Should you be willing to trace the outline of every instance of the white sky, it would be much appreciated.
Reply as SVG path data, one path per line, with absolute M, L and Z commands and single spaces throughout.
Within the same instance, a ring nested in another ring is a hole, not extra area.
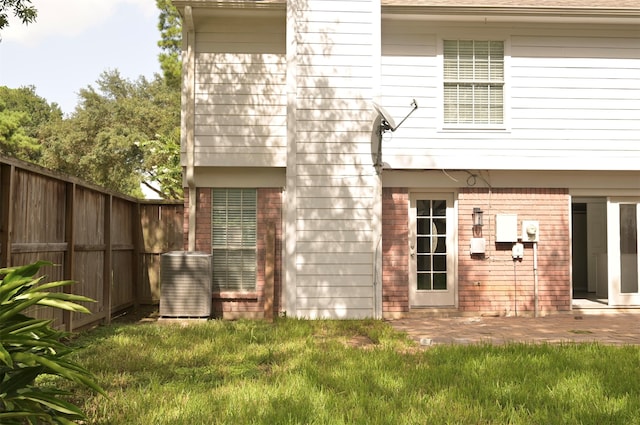
M 51 103 L 56 101 L 65 113 L 72 113 L 77 104 L 77 92 L 89 85 L 96 87 L 95 83 L 102 71 L 118 69 L 123 77 L 134 80 L 143 75 L 149 78 L 161 71 L 157 57 L 160 51 L 157 44 L 161 36 L 157 28 L 159 11 L 154 0 L 31 0 L 38 11 L 37 21 L 27 26 L 14 19 L 10 21 L 10 25 L 0 32 L 0 85 L 15 88 L 30 85 L 36 86 L 36 93 Z

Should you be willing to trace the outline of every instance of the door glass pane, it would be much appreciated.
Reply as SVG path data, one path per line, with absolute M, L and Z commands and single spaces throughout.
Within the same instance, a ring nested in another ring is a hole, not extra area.
M 435 273 L 433 276 L 433 289 L 436 290 L 446 290 L 447 288 L 447 284 L 446 273 Z
M 431 230 L 432 224 L 429 218 L 418 218 L 417 221 L 417 234 L 420 235 L 430 235 L 432 230 L 432 228 Z
M 431 275 L 426 273 L 418 273 L 417 278 L 417 289 L 420 290 L 430 290 L 431 288 Z
M 433 203 L 433 216 L 436 217 L 446 217 L 446 201 L 444 200 L 434 200 Z
M 417 216 L 420 217 L 425 216 L 429 216 L 430 214 L 430 202 L 427 200 L 417 200 L 416 203 Z
M 446 216 L 446 200 L 416 200 L 417 248 L 416 257 L 417 289 L 425 291 L 430 290 L 447 290 L 447 254 L 446 233 L 447 229 Z
M 427 236 L 428 237 L 420 237 L 419 235 L 417 242 L 417 249 L 419 253 L 430 252 L 430 244 L 431 238 Z
M 620 293 L 638 293 L 638 239 L 637 204 L 620 204 L 620 251 L 621 271 L 620 282 L 621 286 Z
M 446 271 L 446 256 L 442 255 L 436 255 L 434 256 L 433 257 L 433 267 L 434 271 Z
M 418 272 L 423 271 L 431 271 L 431 256 L 427 255 L 418 255 L 417 260 L 417 266 Z

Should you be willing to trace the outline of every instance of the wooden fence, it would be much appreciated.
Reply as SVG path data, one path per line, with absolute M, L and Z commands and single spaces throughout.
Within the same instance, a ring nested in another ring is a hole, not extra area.
M 56 326 L 71 330 L 101 322 L 108 323 L 114 313 L 132 306 L 154 303 L 159 300 L 159 261 L 161 253 L 183 249 L 183 205 L 181 201 L 144 201 L 108 191 L 71 177 L 64 176 L 27 163 L 0 156 L 0 266 L 4 267 L 21 265 L 44 259 L 56 265 L 42 269 L 47 281 L 70 279 L 78 283 L 64 289 L 95 299 L 96 303 L 87 303 L 92 315 L 64 312 L 46 307 L 33 308 L 30 313 L 35 317 L 53 319 Z

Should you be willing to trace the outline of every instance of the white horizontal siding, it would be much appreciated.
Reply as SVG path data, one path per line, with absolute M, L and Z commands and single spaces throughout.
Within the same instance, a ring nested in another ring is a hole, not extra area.
M 327 265 L 332 265 L 338 263 L 344 263 L 347 259 L 349 264 L 370 266 L 371 262 L 371 253 L 344 253 L 346 252 L 338 253 L 316 253 L 299 253 L 296 257 L 296 261 L 298 265 L 316 266 Z M 339 274 L 339 272 L 334 270 L 326 272 L 329 274 Z M 368 269 L 365 274 L 370 272 Z
M 338 253 L 342 254 L 347 253 L 365 253 L 371 256 L 371 245 L 367 242 L 345 242 L 338 244 L 334 244 L 330 253 Z M 320 244 L 316 242 L 298 242 L 296 249 L 297 253 L 300 254 L 308 253 L 315 254 L 321 249 L 327 248 L 325 244 Z
M 312 220 L 316 220 L 316 226 L 320 227 L 326 225 L 321 220 L 329 220 L 337 222 L 333 225 L 337 226 L 340 221 L 357 219 L 364 221 L 370 221 L 373 217 L 372 211 L 369 209 L 355 208 L 349 208 L 339 209 L 335 208 L 315 208 L 299 209 L 299 218 L 303 219 L 307 230 L 309 230 L 313 222 Z M 331 231 L 331 224 L 324 227 L 324 228 Z
M 327 153 L 332 154 L 342 154 L 365 155 L 371 153 L 371 147 L 361 144 L 346 144 L 326 142 L 325 143 L 312 141 L 300 146 L 298 150 L 299 153 L 304 154 L 308 153 L 313 154 Z
M 274 153 L 272 148 L 268 153 L 257 153 L 252 150 L 250 154 L 241 152 L 226 153 L 220 152 L 214 152 L 210 149 L 195 149 L 195 157 L 194 165 L 197 167 L 208 167 L 213 164 L 216 166 L 239 167 L 244 167 L 248 166 L 255 167 L 286 167 L 286 153 Z M 246 158 L 250 155 L 250 161 Z
M 368 197 L 368 188 L 370 184 L 364 176 L 353 176 L 331 175 L 307 176 L 300 175 L 302 176 L 297 176 L 296 181 L 300 187 L 304 187 L 311 188 L 315 186 L 320 187 L 343 187 L 356 188 L 361 187 L 366 189 L 365 195 Z
M 225 17 L 212 18 L 205 24 L 199 25 L 196 36 L 195 111 L 195 149 L 197 166 L 286 166 L 286 46 L 285 21 L 284 14 L 280 17 L 245 18 Z
M 373 317 L 373 258 L 371 251 L 373 240 L 374 173 L 371 152 L 372 113 L 368 113 L 373 90 L 374 56 L 376 45 L 373 35 L 373 12 L 379 3 L 367 0 L 311 0 L 297 2 L 295 92 L 295 159 L 294 174 L 296 206 L 295 211 L 296 252 L 295 261 L 296 287 L 296 311 L 299 316 L 335 318 Z
M 308 289 L 324 287 L 343 287 L 347 288 L 352 287 L 365 287 L 370 286 L 370 278 L 368 275 L 343 277 L 330 274 L 318 277 L 319 276 L 300 276 L 297 282 L 299 288 L 308 288 Z
M 297 241 L 312 242 L 317 243 L 319 252 L 329 252 L 335 243 L 350 242 L 365 242 L 371 244 L 373 236 L 373 232 L 369 230 L 334 230 L 332 231 L 324 229 L 320 230 L 297 230 Z M 372 276 L 369 276 L 371 282 Z
M 391 168 L 557 169 L 640 170 L 640 29 L 628 27 L 566 25 L 562 26 L 526 24 L 517 28 L 508 25 L 478 26 L 452 23 L 446 26 L 421 22 L 384 21 L 382 41 L 382 104 L 398 122 L 408 111 L 408 103 L 415 97 L 420 107 L 398 131 L 387 135 L 383 144 L 383 160 Z M 441 127 L 441 58 L 437 55 L 439 39 L 457 37 L 466 39 L 481 38 L 499 38 L 507 41 L 506 96 L 506 122 L 503 130 L 448 130 Z
M 240 136 L 247 137 L 247 145 L 254 145 L 253 141 L 248 137 L 263 137 L 272 140 L 277 140 L 277 137 L 286 137 L 286 128 L 283 124 L 278 125 L 271 120 L 248 120 L 253 123 L 241 126 L 230 124 L 226 125 L 222 124 L 208 125 L 197 125 L 195 132 L 196 136 Z M 265 146 L 272 146 L 275 144 L 271 143 Z M 202 143 L 196 143 L 196 145 L 202 145 Z M 270 121 L 274 124 L 269 125 Z M 273 139 L 269 136 L 274 136 Z

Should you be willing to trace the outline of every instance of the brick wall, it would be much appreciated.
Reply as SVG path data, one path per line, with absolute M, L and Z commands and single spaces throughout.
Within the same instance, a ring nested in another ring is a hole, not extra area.
M 521 314 L 534 314 L 534 300 L 533 243 L 525 243 L 525 252 L 522 261 L 513 262 L 511 254 L 512 243 L 495 243 L 495 214 L 517 214 L 519 235 L 522 220 L 538 220 L 540 225 L 538 249 L 538 277 L 539 309 L 543 313 L 566 311 L 571 309 L 570 256 L 570 201 L 567 189 L 483 189 L 465 188 L 460 191 L 458 205 L 459 222 L 458 279 L 459 310 L 470 312 L 487 312 L 510 315 Z M 484 212 L 484 225 L 481 232 L 487 243 L 485 255 L 471 255 L 469 246 L 472 235 L 472 212 L 474 207 L 480 207 Z
M 409 277 L 408 262 L 408 212 L 409 202 L 407 189 L 401 188 L 383 188 L 382 211 L 382 246 L 383 250 L 382 269 L 382 305 L 384 317 L 394 317 L 399 316 L 409 311 L 408 284 Z
M 257 284 L 260 290 L 258 291 L 261 295 L 259 299 L 260 308 L 263 308 L 262 290 L 265 280 L 266 238 L 269 226 L 274 226 L 275 230 L 274 289 L 274 311 L 277 312 L 281 309 L 280 303 L 282 290 L 281 279 L 282 265 L 282 190 L 279 188 L 264 188 L 258 190 L 258 255 Z
M 195 251 L 211 253 L 211 210 L 212 204 L 211 193 L 211 189 L 198 188 L 196 192 L 197 199 L 196 210 L 196 238 Z M 184 220 L 183 231 L 184 249 L 188 251 L 189 203 L 189 193 L 186 189 L 184 192 Z
M 262 188 L 257 190 L 258 212 L 257 217 L 258 247 L 257 260 L 256 291 L 249 293 L 225 292 L 218 292 L 213 295 L 213 315 L 231 319 L 243 317 L 250 318 L 258 318 L 263 317 L 264 307 L 264 295 L 265 264 L 266 252 L 265 239 L 269 225 L 275 225 L 274 312 L 280 310 L 282 255 L 282 203 L 281 188 Z M 196 251 L 211 252 L 211 216 L 212 188 L 197 188 L 196 219 Z M 185 191 L 184 234 L 184 248 L 188 250 L 188 222 L 189 218 L 188 209 L 188 191 Z

